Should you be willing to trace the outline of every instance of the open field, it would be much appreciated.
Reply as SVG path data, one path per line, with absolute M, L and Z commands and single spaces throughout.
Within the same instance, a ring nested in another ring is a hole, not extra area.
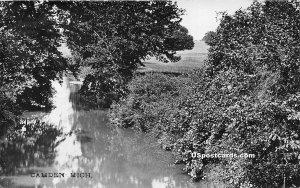
M 205 58 L 207 57 L 208 50 L 209 46 L 204 43 L 204 41 L 195 41 L 195 47 L 191 50 L 180 51 L 176 53 L 181 56 L 181 60 L 177 62 L 173 63 L 172 62 L 168 63 L 159 62 L 159 61 L 154 58 L 151 58 L 151 59 L 144 62 L 145 66 L 146 67 L 141 67 L 137 70 L 140 72 L 168 72 L 181 73 L 185 73 L 190 71 L 196 68 L 203 66 Z

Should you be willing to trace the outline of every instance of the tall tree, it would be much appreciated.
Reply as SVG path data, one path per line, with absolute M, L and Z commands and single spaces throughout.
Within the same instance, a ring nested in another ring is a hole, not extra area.
M 68 46 L 77 58 L 80 65 L 90 66 L 94 71 L 86 77 L 83 88 L 84 93 L 96 96 L 97 99 L 110 100 L 118 99 L 126 93 L 126 84 L 132 77 L 134 72 L 146 57 L 155 56 L 160 60 L 166 62 L 180 60 L 175 55 L 176 46 L 171 48 L 167 41 L 174 37 L 174 33 L 187 34 L 187 30 L 179 26 L 183 12 L 176 4 L 169 1 L 123 2 L 62 2 L 56 1 L 42 2 L 25 1 L 27 2 L 1 2 L 1 30 L 4 41 L 10 47 L 3 47 L 1 66 L 7 67 L 3 70 L 12 72 L 3 72 L 4 78 L 0 78 L 15 86 L 24 86 L 17 92 L 18 102 L 28 106 L 35 104 L 49 104 L 46 99 L 50 97 L 51 81 L 60 77 L 66 68 L 66 60 L 57 49 L 63 37 L 66 38 Z M 8 86 L 8 83 L 2 84 Z
M 179 9 L 176 3 L 165 1 L 157 1 L 127 2 L 124 1 L 120 2 L 62 2 L 55 5 L 66 12 L 68 22 L 62 26 L 64 30 L 64 34 L 67 38 L 67 42 L 74 54 L 82 59 L 82 65 L 90 66 L 94 71 L 86 77 L 82 91 L 87 95 L 95 95 L 97 100 L 110 102 L 124 96 L 126 92 L 126 85 L 132 77 L 134 72 L 137 68 L 147 56 L 156 56 L 159 60 L 167 62 L 169 58 L 172 62 L 180 59 L 175 56 L 175 49 L 170 49 L 165 41 L 172 36 L 179 27 L 183 10 Z

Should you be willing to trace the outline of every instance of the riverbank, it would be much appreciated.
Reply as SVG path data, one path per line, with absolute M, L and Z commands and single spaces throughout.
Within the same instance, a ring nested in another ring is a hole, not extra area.
M 271 184 L 280 186 L 285 173 L 289 174 L 289 183 L 297 183 L 298 171 L 298 164 L 284 165 L 279 160 L 287 154 L 296 161 L 298 156 L 289 149 L 283 156 L 279 142 L 274 138 L 274 123 L 284 121 L 290 124 L 287 130 L 279 127 L 275 129 L 281 130 L 277 134 L 284 135 L 299 130 L 290 117 L 289 107 L 282 107 L 284 100 L 274 103 L 272 98 L 263 97 L 263 92 L 267 88 L 261 88 L 261 84 L 267 84 L 272 77 L 271 73 L 260 75 L 248 75 L 238 71 L 230 71 L 224 72 L 215 77 L 210 77 L 203 68 L 190 74 L 181 76 L 167 75 L 160 73 L 148 73 L 136 76 L 129 84 L 129 95 L 118 103 L 114 104 L 110 111 L 110 121 L 114 126 L 126 128 L 132 128 L 156 137 L 163 148 L 172 152 L 176 157 L 175 163 L 184 164 L 184 171 L 191 176 L 193 180 L 205 180 L 211 182 L 220 182 L 233 187 L 250 187 L 255 185 L 258 187 L 267 186 L 261 182 L 261 178 L 267 179 Z M 203 158 L 193 157 L 195 153 L 200 155 L 223 154 L 241 155 L 245 153 L 255 157 Z M 276 179 L 272 178 L 276 174 Z

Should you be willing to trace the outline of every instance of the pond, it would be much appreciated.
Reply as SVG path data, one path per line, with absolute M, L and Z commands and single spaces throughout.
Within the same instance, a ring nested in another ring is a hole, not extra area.
M 83 188 L 89 187 L 100 188 L 177 188 L 220 187 L 206 182 L 196 183 L 191 181 L 189 177 L 182 170 L 183 166 L 178 165 L 174 165 L 174 157 L 171 153 L 161 149 L 156 139 L 143 133 L 139 133 L 132 130 L 116 128 L 109 125 L 107 114 L 107 110 L 89 110 L 83 109 L 79 99 L 79 95 L 77 91 L 80 89 L 81 83 L 64 78 L 62 85 L 56 82 L 53 83 L 56 93 L 53 100 L 55 107 L 50 113 L 34 112 L 25 113 L 26 123 L 13 137 L 2 142 L 0 146 L 0 187 L 11 188 L 51 187 L 64 188 L 70 187 Z

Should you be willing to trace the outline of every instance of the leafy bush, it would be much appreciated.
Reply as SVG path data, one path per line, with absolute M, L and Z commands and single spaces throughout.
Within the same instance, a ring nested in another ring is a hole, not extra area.
M 231 69 L 243 70 L 245 73 L 254 74 L 262 70 L 276 72 L 280 74 L 280 81 L 273 91 L 280 95 L 284 95 L 288 92 L 296 92 L 299 88 L 299 84 L 300 78 L 298 73 L 300 66 L 299 60 L 300 56 L 300 14 L 299 9 L 294 3 L 286 1 L 267 1 L 262 4 L 258 2 L 253 3 L 250 7 L 245 10 L 237 10 L 233 16 L 223 13 L 220 24 L 210 44 L 210 46 L 207 64 L 210 68 L 212 74 L 215 74 L 219 71 Z
M 158 117 L 164 114 L 173 109 L 172 108 L 173 103 L 176 103 L 177 96 L 179 96 L 183 91 L 185 87 L 184 78 L 180 80 L 175 77 L 165 75 L 157 73 L 146 73 L 146 76 L 137 76 L 130 82 L 128 86 L 129 90 L 129 95 L 118 103 L 113 104 L 111 114 L 114 120 L 113 120 L 118 126 L 125 127 L 133 127 L 140 129 L 144 131 L 149 131 L 157 125 Z
M 259 75 L 248 75 L 241 71 L 225 71 L 214 77 L 209 77 L 202 69 L 187 77 L 169 77 L 165 75 L 151 74 L 137 78 L 130 83 L 130 95 L 120 103 L 113 106 L 110 114 L 112 122 L 123 127 L 135 127 L 158 136 L 166 149 L 171 149 L 186 166 L 185 170 L 195 179 L 202 177 L 209 177 L 214 169 L 206 171 L 215 164 L 225 172 L 221 179 L 238 187 L 246 183 L 259 186 L 267 184 L 271 186 L 278 186 L 283 183 L 284 174 L 287 182 L 294 183 L 299 176 L 300 168 L 297 159 L 300 148 L 300 141 L 298 136 L 300 132 L 298 110 L 300 93 L 292 94 L 283 99 L 268 96 L 272 84 L 265 84 L 271 76 L 267 73 Z M 196 159 L 191 156 L 193 152 L 205 154 L 210 153 L 233 153 L 240 154 L 245 153 L 256 154 L 256 159 Z

